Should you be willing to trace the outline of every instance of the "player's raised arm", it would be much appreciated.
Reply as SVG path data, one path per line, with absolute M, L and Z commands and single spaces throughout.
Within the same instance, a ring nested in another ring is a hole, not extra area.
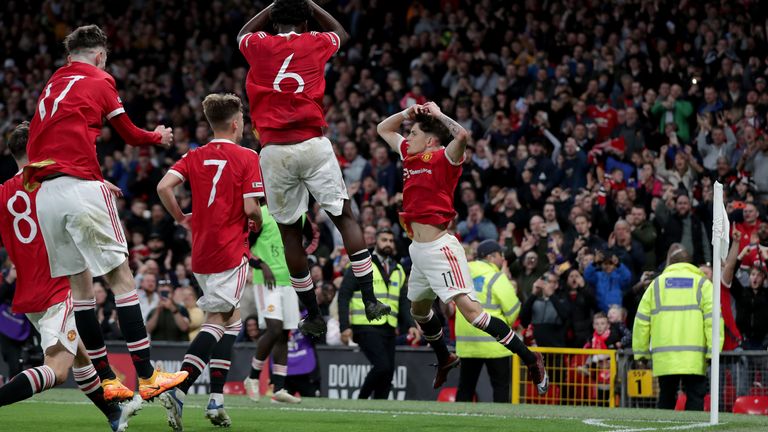
M 351 38 L 343 27 L 333 16 L 311 0 L 306 0 L 309 6 L 315 19 L 322 28 L 326 31 L 337 33 L 335 34 L 339 36 L 341 46 L 344 45 Z
M 429 102 L 423 105 L 424 110 L 437 119 L 447 127 L 454 139 L 446 146 L 446 153 L 452 162 L 458 165 L 463 159 L 467 143 L 470 135 L 463 127 L 454 120 L 442 113 L 436 103 Z
M 162 125 L 157 126 L 153 132 L 146 131 L 136 126 L 124 112 L 109 119 L 110 123 L 127 144 L 134 146 L 159 145 L 168 148 L 172 144 L 173 140 L 172 128 L 166 127 Z
M 245 24 L 241 29 L 237 37 L 238 46 L 242 40 L 247 34 L 262 30 L 266 27 L 267 24 L 270 20 L 270 13 L 275 3 L 271 3 L 270 5 L 265 8 Z
M 414 105 L 406 109 L 387 118 L 377 125 L 377 132 L 396 154 L 400 152 L 400 146 L 405 138 L 398 132 L 404 120 L 411 120 L 421 111 L 422 107 L 421 105 Z

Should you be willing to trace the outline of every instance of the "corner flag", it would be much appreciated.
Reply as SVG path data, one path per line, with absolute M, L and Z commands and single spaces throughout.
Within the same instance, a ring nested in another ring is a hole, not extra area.
M 728 254 L 730 235 L 729 229 L 730 225 L 723 199 L 723 185 L 716 181 L 714 185 L 712 238 L 713 252 L 713 291 L 712 326 L 712 345 L 710 379 L 710 424 L 717 424 L 719 420 L 719 397 L 720 393 L 719 384 L 720 325 L 721 307 L 720 297 L 722 265 Z

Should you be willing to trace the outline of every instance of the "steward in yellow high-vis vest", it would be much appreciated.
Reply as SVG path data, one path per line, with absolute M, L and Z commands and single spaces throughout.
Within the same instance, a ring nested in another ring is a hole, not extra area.
M 472 401 L 479 375 L 484 364 L 487 368 L 493 390 L 494 402 L 509 403 L 510 399 L 511 359 L 512 352 L 493 338 L 467 321 L 462 315 L 457 313 L 455 323 L 456 351 L 461 360 L 459 384 L 457 391 L 456 401 Z M 474 295 L 488 314 L 502 320 L 512 327 L 519 314 L 521 305 L 513 284 L 501 270 L 504 262 L 503 249 L 496 241 L 487 240 L 480 243 L 477 250 L 478 260 L 469 263 L 470 274 L 474 284 Z
M 704 396 L 707 390 L 706 374 L 708 357 L 711 352 L 713 286 L 702 271 L 690 263 L 691 255 L 681 244 L 675 243 L 670 246 L 667 256 L 667 265 L 662 274 L 655 278 L 642 297 L 634 322 L 632 347 L 637 361 L 651 358 L 654 375 L 658 377 L 660 390 L 658 408 L 674 410 L 678 388 L 681 381 L 687 397 L 686 410 L 703 410 Z
M 420 335 L 412 321 L 409 312 L 410 306 L 405 295 L 404 286 L 407 280 L 404 268 L 393 259 L 395 252 L 394 235 L 391 230 L 378 230 L 376 238 L 376 247 L 371 255 L 373 264 L 373 283 L 374 293 L 379 300 L 391 307 L 391 314 L 369 322 L 365 314 L 365 306 L 352 271 L 348 269 L 341 284 L 338 295 L 338 303 L 339 319 L 342 342 L 346 344 L 351 339 L 355 341 L 373 366 L 366 377 L 358 395 L 359 399 L 368 399 L 371 395 L 376 399 L 385 399 L 389 397 L 392 377 L 395 369 L 395 347 L 398 330 L 420 340 Z

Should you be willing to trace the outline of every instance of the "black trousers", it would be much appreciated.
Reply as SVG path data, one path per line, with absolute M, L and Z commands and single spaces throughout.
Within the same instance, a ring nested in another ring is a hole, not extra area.
M 658 409 L 674 409 L 676 404 L 677 394 L 680 385 L 682 382 L 682 389 L 686 394 L 686 399 L 685 411 L 703 411 L 704 407 L 704 399 L 707 389 L 707 381 L 706 376 L 700 375 L 667 375 L 658 377 L 659 389 Z
M 387 325 L 375 325 L 373 326 L 352 326 L 353 340 L 359 345 L 361 350 L 372 365 L 372 369 L 368 373 L 360 390 L 358 399 L 368 399 L 372 395 L 374 399 L 388 399 L 395 367 L 395 329 Z
M 500 403 L 511 403 L 511 357 L 504 357 L 500 358 L 461 358 L 459 382 L 456 397 L 456 402 L 472 402 L 478 380 L 483 367 L 485 364 L 488 373 L 493 391 L 493 402 Z

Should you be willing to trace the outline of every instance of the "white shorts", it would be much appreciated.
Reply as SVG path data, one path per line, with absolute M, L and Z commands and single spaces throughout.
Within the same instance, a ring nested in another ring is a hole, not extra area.
M 197 304 L 200 309 L 206 312 L 223 313 L 228 312 L 239 306 L 239 302 L 249 273 L 248 268 L 248 259 L 244 256 L 240 265 L 236 267 L 220 273 L 206 274 L 193 273 L 203 292 L 203 296 L 197 300 Z
M 268 145 L 260 153 L 261 167 L 269 212 L 277 222 L 286 225 L 294 224 L 308 209 L 308 197 L 310 192 L 323 209 L 332 215 L 337 216 L 341 214 L 344 202 L 348 196 L 341 171 L 330 141 L 324 137 L 316 137 L 300 143 L 289 145 Z
M 275 286 L 271 291 L 264 285 L 256 284 L 254 288 L 258 314 L 259 328 L 266 329 L 266 323 L 265 319 L 272 319 L 282 321 L 284 330 L 297 330 L 300 316 L 298 297 L 292 286 Z
M 44 353 L 48 349 L 60 342 L 67 351 L 74 355 L 77 353 L 78 339 L 74 311 L 72 304 L 71 296 L 68 296 L 66 300 L 49 307 L 45 312 L 25 314 L 41 335 L 41 347 Z
M 127 244 L 116 207 L 114 196 L 101 181 L 84 180 L 67 176 L 63 176 L 42 182 L 36 201 L 37 207 L 37 216 L 48 254 L 52 277 L 68 276 L 78 274 L 89 268 L 94 277 L 102 276 L 122 264 L 128 256 Z
M 447 234 L 435 240 L 427 243 L 412 242 L 409 248 L 412 265 L 411 273 L 408 280 L 408 299 L 412 301 L 433 300 L 437 297 L 446 304 L 455 296 L 461 294 L 468 294 L 474 299 L 474 289 L 464 249 L 453 235 Z

